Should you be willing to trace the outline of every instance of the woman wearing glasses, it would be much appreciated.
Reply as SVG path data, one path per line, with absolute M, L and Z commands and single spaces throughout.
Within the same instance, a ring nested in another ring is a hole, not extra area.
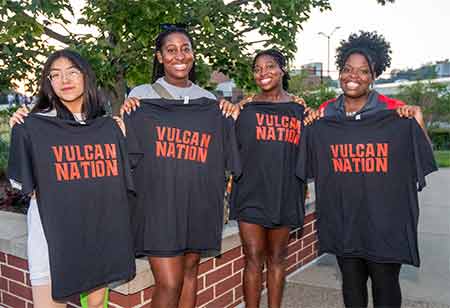
M 49 117 L 55 117 L 62 120 L 73 120 L 81 123 L 105 116 L 104 103 L 97 89 L 95 75 L 88 62 L 77 53 L 66 49 L 51 54 L 44 65 L 36 103 L 30 112 Z M 27 247 L 30 276 L 34 308 L 58 308 L 66 307 L 66 303 L 54 301 L 52 297 L 52 280 L 50 276 L 49 248 L 43 225 L 35 193 L 32 194 L 27 215 L 28 235 Z M 98 308 L 103 307 L 106 290 L 103 286 L 88 293 L 87 302 L 89 308 Z M 30 111 L 23 107 L 10 118 L 10 126 L 23 124 Z M 22 184 L 17 181 L 11 180 L 13 186 L 21 190 Z M 124 125 L 120 118 L 116 119 L 124 134 Z M 133 254 L 128 256 L 124 255 L 123 260 L 127 258 L 134 263 Z M 99 234 L 103 234 L 102 225 L 97 225 Z M 85 243 L 90 242 L 83 239 Z M 71 217 L 67 217 L 69 222 Z M 124 222 L 128 221 L 124 217 Z

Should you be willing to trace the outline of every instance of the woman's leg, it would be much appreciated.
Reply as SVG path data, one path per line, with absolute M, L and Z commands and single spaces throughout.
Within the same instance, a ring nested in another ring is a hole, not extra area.
M 282 297 L 285 278 L 285 272 L 287 264 L 286 258 L 287 256 L 287 248 L 289 240 L 290 227 L 283 227 L 281 228 L 271 229 L 267 230 L 267 261 L 268 269 L 267 273 L 268 297 L 269 308 L 277 308 L 281 307 Z
M 33 306 L 35 308 L 66 308 L 66 304 L 64 303 L 59 302 L 55 302 L 52 297 L 51 291 L 51 287 L 50 283 L 45 285 L 32 286 Z
M 27 243 L 28 259 L 32 289 L 33 304 L 35 308 L 65 308 L 67 304 L 54 301 L 52 297 L 49 258 L 48 247 L 42 225 L 41 219 L 38 210 L 36 199 L 31 199 L 27 214 L 28 236 Z
M 397 308 L 401 307 L 402 298 L 399 280 L 399 275 L 401 267 L 401 264 L 393 263 L 382 263 L 368 262 L 369 277 L 371 278 L 374 307 L 393 308 Z
M 266 255 L 266 232 L 265 228 L 259 225 L 244 222 L 240 220 L 239 225 L 240 234 L 243 245 L 243 249 L 245 257 L 244 277 L 243 282 L 245 304 L 246 302 L 246 308 L 259 308 L 262 284 L 262 275 L 263 267 Z
M 197 284 L 197 280 L 198 268 L 200 260 L 200 254 L 196 253 L 187 253 L 184 257 L 184 280 L 182 289 L 181 296 L 178 308 L 194 308 L 196 302 Z
M 171 308 L 177 308 L 180 298 L 183 283 L 184 273 L 184 256 L 176 256 L 174 257 L 149 257 L 150 264 L 155 280 L 155 288 L 152 300 L 152 307 Z
M 87 298 L 88 308 L 103 308 L 104 306 L 104 302 L 105 298 L 106 288 L 101 288 L 89 292 Z
M 366 260 L 360 258 L 344 257 L 337 257 L 338 264 L 342 275 L 342 287 L 344 303 L 347 308 L 358 308 L 367 307 L 368 303 L 367 284 L 368 276 L 368 272 Z

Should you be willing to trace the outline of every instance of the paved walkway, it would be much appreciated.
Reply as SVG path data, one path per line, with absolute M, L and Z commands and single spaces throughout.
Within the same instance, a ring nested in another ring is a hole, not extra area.
M 419 247 L 422 263 L 420 269 L 410 266 L 403 266 L 400 277 L 403 296 L 403 307 L 412 308 L 450 308 L 450 169 L 446 168 L 439 171 L 427 177 L 427 187 L 419 194 L 420 202 L 419 235 Z M 322 308 L 343 307 L 340 288 L 341 278 L 334 256 L 330 255 L 324 255 L 314 264 L 306 269 L 302 269 L 288 277 L 283 304 L 283 308 Z M 264 298 L 263 307 L 267 307 Z

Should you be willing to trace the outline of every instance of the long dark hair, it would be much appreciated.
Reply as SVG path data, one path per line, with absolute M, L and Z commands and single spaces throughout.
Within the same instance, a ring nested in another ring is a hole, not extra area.
M 69 49 L 64 49 L 55 52 L 50 55 L 44 65 L 41 76 L 38 95 L 37 98 L 36 103 L 31 112 L 47 112 L 56 109 L 57 117 L 63 119 L 75 120 L 74 116 L 69 110 L 61 101 L 55 93 L 48 76 L 52 65 L 57 59 L 64 58 L 68 59 L 83 75 L 84 79 L 84 87 L 82 111 L 86 120 L 94 119 L 105 114 L 105 105 L 103 97 L 97 88 L 96 83 L 96 76 L 90 65 L 81 55 L 74 51 Z
M 286 67 L 287 65 L 287 61 L 285 56 L 279 51 L 275 49 L 267 49 L 269 50 L 264 50 L 257 53 L 253 60 L 252 66 L 252 70 L 254 70 L 256 63 L 256 61 L 260 56 L 267 55 L 271 57 L 276 61 L 280 68 L 284 73 L 283 77 L 282 78 L 282 87 L 286 92 L 288 89 L 288 82 L 290 78 L 289 74 Z
M 164 69 L 164 65 L 159 62 L 157 58 L 157 52 L 162 52 L 162 47 L 165 43 L 166 38 L 171 34 L 176 33 L 180 33 L 186 36 L 189 40 L 193 51 L 194 49 L 194 45 L 192 37 L 189 34 L 186 29 L 176 26 L 167 28 L 158 35 L 155 42 L 155 46 L 153 63 L 152 80 L 153 84 L 156 80 L 165 75 Z M 194 62 L 188 76 L 189 80 L 195 83 L 196 79 L 195 66 L 195 58 Z

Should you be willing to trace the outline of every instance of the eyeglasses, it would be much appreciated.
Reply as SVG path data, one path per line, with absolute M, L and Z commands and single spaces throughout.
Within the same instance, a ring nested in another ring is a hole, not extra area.
M 47 77 L 51 82 L 61 82 L 65 77 L 65 79 L 70 81 L 77 80 L 82 76 L 82 72 L 76 68 L 72 68 L 65 71 L 55 71 L 50 73 Z
M 183 23 L 161 23 L 159 26 L 160 30 L 162 31 L 166 31 L 178 28 L 185 29 L 187 28 L 187 24 Z
M 355 68 L 348 66 L 344 66 L 340 73 L 342 75 L 347 75 L 354 74 L 358 76 L 360 78 L 369 78 L 372 74 L 370 69 L 368 68 Z

